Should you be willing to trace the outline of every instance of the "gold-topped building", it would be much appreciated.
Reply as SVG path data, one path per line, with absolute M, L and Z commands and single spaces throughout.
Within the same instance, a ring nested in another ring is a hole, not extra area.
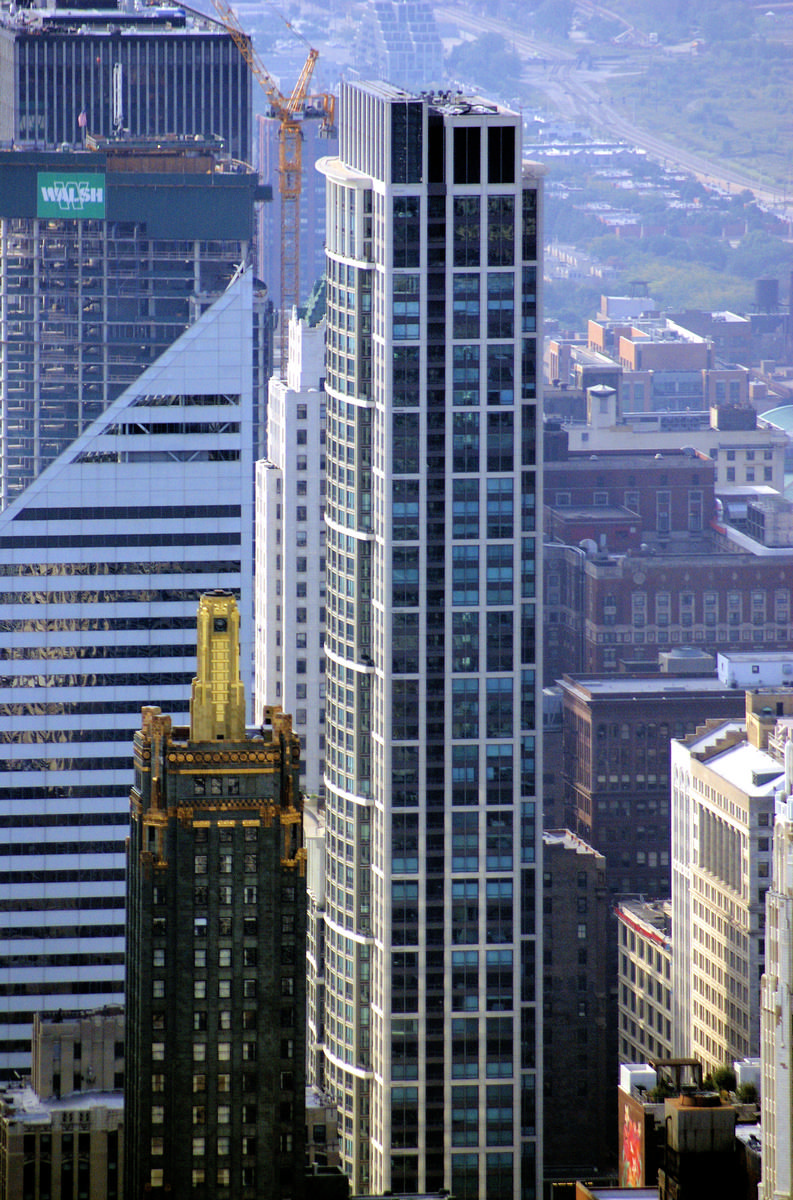
M 171 718 L 152 705 L 142 710 L 142 728 L 135 735 L 127 900 L 127 979 L 126 1194 L 229 1200 L 300 1200 L 304 1192 L 305 858 L 298 776 L 300 747 L 289 716 L 268 707 L 261 730 L 246 734 L 244 690 L 239 673 L 239 613 L 233 595 L 214 591 L 202 597 L 198 612 L 197 677 L 193 680 L 189 727 L 172 727 Z

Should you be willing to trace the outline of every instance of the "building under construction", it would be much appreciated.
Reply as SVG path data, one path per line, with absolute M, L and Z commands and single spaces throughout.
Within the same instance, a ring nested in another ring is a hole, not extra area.
M 196 319 L 248 258 L 258 184 L 255 173 L 218 156 L 216 145 L 187 138 L 156 142 L 110 142 L 92 153 L 0 152 L 0 259 L 5 330 L 0 351 L 0 407 L 3 434 L 0 443 L 0 507 L 5 507 Z M 263 382 L 269 376 L 271 336 L 265 299 L 255 329 L 258 378 Z M 263 451 L 254 430 L 255 454 Z M 261 426 L 257 405 L 254 426 Z

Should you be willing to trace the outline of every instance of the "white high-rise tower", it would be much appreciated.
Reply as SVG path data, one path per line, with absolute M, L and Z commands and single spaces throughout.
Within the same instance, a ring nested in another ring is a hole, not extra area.
M 339 157 L 319 162 L 327 181 L 327 498 L 325 1083 L 339 1101 L 342 1157 L 357 1190 L 420 1191 L 448 1187 L 459 1200 L 534 1198 L 541 1153 L 535 911 L 541 704 L 537 704 L 540 545 L 534 527 L 540 496 L 536 362 L 540 167 L 522 167 L 520 116 L 475 97 L 412 95 L 381 83 L 342 86 Z
M 766 961 L 760 989 L 761 1055 L 762 1068 L 761 1091 L 763 1141 L 763 1161 L 760 1194 L 762 1200 L 789 1200 L 793 1194 L 793 1075 L 791 1071 L 791 1040 L 793 1036 L 793 799 L 793 742 L 788 728 L 784 749 L 785 774 L 783 787 L 777 798 L 774 830 L 772 883 L 766 898 Z
M 293 315 L 290 321 L 287 379 L 270 379 L 267 412 L 268 459 L 256 463 L 256 558 L 255 717 L 260 718 L 263 705 L 277 704 L 292 715 L 295 732 L 301 737 L 300 787 L 305 794 L 319 795 L 322 784 L 324 681 L 323 649 L 325 610 L 324 444 L 325 434 L 324 357 L 325 321 L 313 326 Z

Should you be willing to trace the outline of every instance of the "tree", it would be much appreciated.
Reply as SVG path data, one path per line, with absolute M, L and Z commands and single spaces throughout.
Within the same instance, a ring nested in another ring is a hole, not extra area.
M 647 1100 L 652 1103 L 661 1103 L 666 1098 L 677 1095 L 674 1088 L 665 1077 L 660 1077 L 657 1082 L 655 1087 L 651 1089 L 647 1092 Z
M 533 13 L 533 20 L 535 27 L 538 31 L 560 37 L 566 38 L 570 29 L 572 21 L 574 6 L 571 0 L 544 0 Z
M 731 1066 L 724 1064 L 714 1070 L 713 1075 L 714 1084 L 717 1090 L 721 1091 L 734 1092 L 736 1085 L 736 1075 L 734 1070 Z
M 739 1102 L 749 1104 L 756 1104 L 758 1101 L 758 1090 L 753 1082 L 748 1082 L 741 1085 L 737 1090 L 737 1098 Z
M 469 82 L 502 96 L 515 90 L 521 78 L 523 66 L 520 56 L 510 47 L 502 36 L 496 33 L 486 33 L 471 41 L 464 41 L 453 48 L 448 57 L 449 73 L 463 83 Z

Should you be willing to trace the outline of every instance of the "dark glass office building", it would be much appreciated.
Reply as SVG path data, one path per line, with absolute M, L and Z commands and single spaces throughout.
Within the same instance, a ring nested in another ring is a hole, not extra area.
M 176 135 L 218 136 L 233 157 L 249 162 L 251 142 L 251 77 L 249 68 L 226 29 L 217 21 L 183 6 L 137 6 L 133 9 L 104 5 L 95 9 L 22 7 L 13 16 L 4 12 L 0 26 L 0 141 L 45 148 L 78 143 L 85 132 L 109 137 L 118 126 L 134 137 L 164 137 Z

